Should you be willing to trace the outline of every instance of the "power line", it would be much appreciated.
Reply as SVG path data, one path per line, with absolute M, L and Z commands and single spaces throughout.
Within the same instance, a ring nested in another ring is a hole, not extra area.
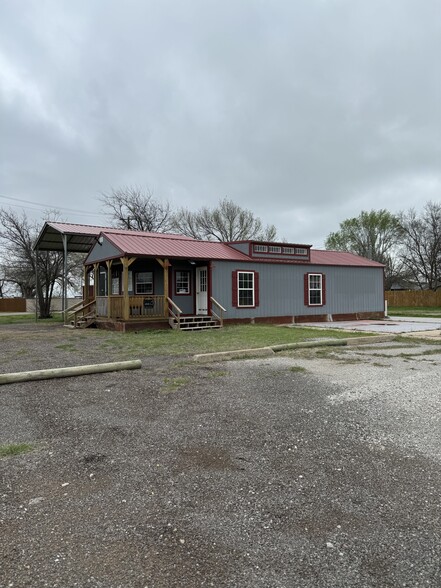
M 40 203 L 35 203 L 31 201 L 8 196 L 0 194 L 0 198 L 2 198 L 16 202 L 30 204 L 38 208 L 31 208 L 28 206 L 21 206 L 23 208 L 27 208 L 31 210 L 35 210 L 54 209 L 59 210 L 63 212 L 68 212 L 85 215 L 86 216 L 97 216 L 101 217 L 104 215 L 99 213 L 87 212 L 76 209 L 72 209 L 67 207 L 54 206 L 46 204 Z M 12 206 L 19 206 L 18 204 L 9 204 Z

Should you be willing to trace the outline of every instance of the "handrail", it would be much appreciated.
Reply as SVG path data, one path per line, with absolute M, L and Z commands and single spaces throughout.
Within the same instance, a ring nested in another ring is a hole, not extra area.
M 68 314 L 78 307 L 82 306 L 83 302 L 83 300 L 80 300 L 80 301 L 74 304 L 70 307 L 64 310 L 63 313 L 63 319 L 65 323 L 67 322 L 67 318 Z
M 218 306 L 223 312 L 227 312 L 227 311 L 217 300 L 212 297 L 210 297 L 210 300 Z
M 171 300 L 167 295 L 167 300 L 168 304 L 172 306 L 175 310 L 176 308 L 176 313 L 172 311 L 168 305 L 168 312 L 177 322 L 177 328 L 180 329 L 180 319 L 182 312 L 182 310 L 175 304 L 173 300 Z
M 217 306 L 220 310 L 220 314 L 217 314 L 212 308 L 212 315 L 213 315 L 219 320 L 221 328 L 222 326 L 223 328 L 223 313 L 228 311 L 215 299 L 211 296 L 210 298 L 211 302 Z
M 77 315 L 81 312 L 90 307 L 96 304 L 96 300 L 95 299 L 78 309 L 72 313 L 74 318 L 74 325 L 76 328 L 77 324 Z

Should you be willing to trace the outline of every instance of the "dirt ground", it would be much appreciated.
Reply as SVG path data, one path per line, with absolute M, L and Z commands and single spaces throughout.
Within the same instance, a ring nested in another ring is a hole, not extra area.
M 279 354 L 272 358 L 197 365 L 189 357 L 127 356 L 116 334 L 21 325 L 0 327 L 0 373 L 139 358 L 144 367 L 140 370 L 0 386 L 0 444 L 28 442 L 35 448 L 32 452 L 0 460 L 0 587 L 202 587 L 341 588 L 438 587 L 441 583 L 441 441 L 441 346 L 418 343 L 390 343 L 354 348 L 331 348 Z

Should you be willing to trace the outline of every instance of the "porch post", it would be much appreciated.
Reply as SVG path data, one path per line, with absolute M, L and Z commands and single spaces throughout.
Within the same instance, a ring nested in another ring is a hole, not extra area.
M 128 281 L 128 269 L 130 266 L 136 259 L 135 257 L 131 258 L 124 257 L 120 258 L 123 266 L 123 320 L 129 320 L 130 316 L 129 302 Z
M 108 291 L 107 316 L 109 318 L 111 318 L 111 274 L 112 260 L 108 260 L 106 261 L 107 269 L 107 281 Z
M 84 269 L 84 285 L 83 300 L 83 304 L 88 304 L 89 300 L 89 268 L 85 264 Z
M 94 291 L 95 299 L 96 301 L 99 294 L 98 273 L 99 264 L 94 262 L 93 266 L 94 278 Z M 96 313 L 98 317 L 98 304 L 96 304 Z
M 168 307 L 167 300 L 169 289 L 169 268 L 171 264 L 168 259 L 164 259 L 164 260 L 157 258 L 157 262 L 162 266 L 163 270 L 164 297 L 164 307 L 163 312 L 165 318 L 168 318 Z

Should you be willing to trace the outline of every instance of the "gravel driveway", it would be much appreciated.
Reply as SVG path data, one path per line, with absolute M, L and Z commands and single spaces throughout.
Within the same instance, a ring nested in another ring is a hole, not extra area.
M 36 448 L 29 453 L 0 460 L 0 587 L 196 587 L 353 588 L 439 587 L 441 582 L 440 515 L 441 462 L 440 419 L 441 346 L 418 344 L 379 344 L 373 347 L 312 349 L 277 355 L 273 358 L 198 365 L 186 357 L 126 357 L 118 342 L 119 334 L 19 326 L 0 328 L 0 373 L 133 358 L 142 358 L 143 370 L 0 386 L 0 444 L 29 442 Z

